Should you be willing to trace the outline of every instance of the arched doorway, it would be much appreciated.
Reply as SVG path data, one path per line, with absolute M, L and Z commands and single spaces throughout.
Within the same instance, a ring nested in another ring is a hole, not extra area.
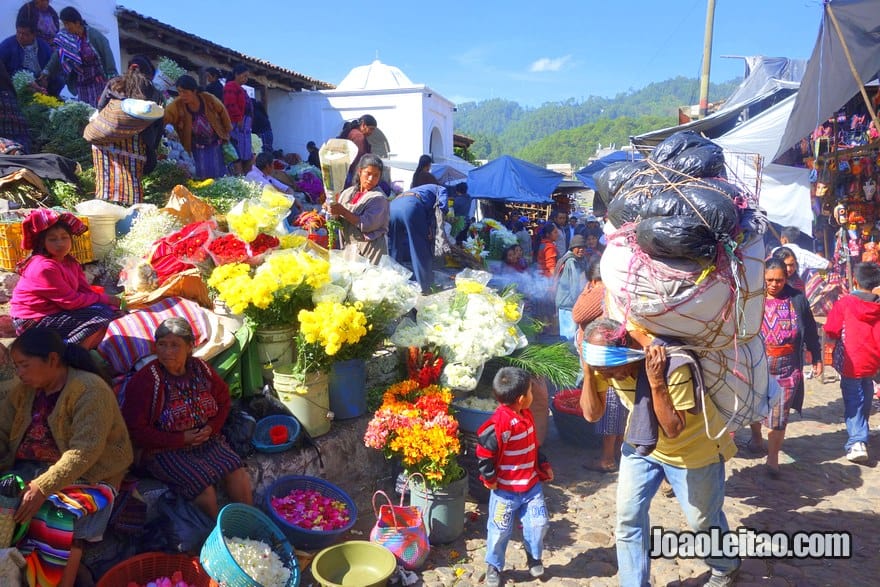
M 438 128 L 434 127 L 431 132 L 429 147 L 429 153 L 435 161 L 444 158 L 445 154 L 442 137 Z

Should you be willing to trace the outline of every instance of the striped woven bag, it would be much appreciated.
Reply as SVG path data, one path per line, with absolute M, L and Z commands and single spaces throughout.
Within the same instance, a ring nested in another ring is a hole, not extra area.
M 134 117 L 123 111 L 121 107 L 122 101 L 117 99 L 111 99 L 106 106 L 99 111 L 90 119 L 83 132 L 83 139 L 94 145 L 105 145 L 127 139 L 146 129 L 154 121 Z

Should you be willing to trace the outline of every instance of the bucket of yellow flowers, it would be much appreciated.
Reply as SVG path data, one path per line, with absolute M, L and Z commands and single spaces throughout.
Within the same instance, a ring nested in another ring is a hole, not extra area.
M 358 343 L 368 332 L 367 318 L 359 302 L 353 304 L 336 301 L 320 301 L 311 309 L 303 309 L 298 312 L 299 330 L 295 338 L 295 359 L 292 364 L 276 368 L 274 375 L 274 386 L 279 398 L 297 418 L 309 434 L 313 437 L 319 436 L 329 431 L 334 415 L 330 409 L 330 399 L 328 383 L 328 372 L 337 355 L 347 347 Z

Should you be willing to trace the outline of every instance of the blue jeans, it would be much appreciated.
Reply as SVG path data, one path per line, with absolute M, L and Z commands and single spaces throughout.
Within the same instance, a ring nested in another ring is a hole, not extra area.
M 856 442 L 867 443 L 869 433 L 868 418 L 870 414 L 873 392 L 873 382 L 871 378 L 855 378 L 841 377 L 840 383 L 844 405 L 844 414 L 848 438 L 844 448 L 847 452 Z
M 528 554 L 534 559 L 541 560 L 543 549 L 543 541 L 549 525 L 549 518 L 545 502 L 541 482 L 537 484 L 527 492 L 519 493 L 496 489 L 491 492 L 489 504 L 489 518 L 488 522 L 486 562 L 500 571 L 504 569 L 506 548 L 515 524 L 520 521 L 523 526 L 523 540 Z
M 650 559 L 649 510 L 651 501 L 665 476 L 674 490 L 691 529 L 695 531 L 717 527 L 724 531 L 730 530 L 722 508 L 724 497 L 725 471 L 723 460 L 698 469 L 684 469 L 661 463 L 650 456 L 639 456 L 629 444 L 623 443 L 618 478 L 616 539 L 619 585 L 623 587 L 643 587 L 650 584 Z M 728 574 L 740 565 L 739 559 L 711 558 L 705 561 L 712 569 L 714 574 Z

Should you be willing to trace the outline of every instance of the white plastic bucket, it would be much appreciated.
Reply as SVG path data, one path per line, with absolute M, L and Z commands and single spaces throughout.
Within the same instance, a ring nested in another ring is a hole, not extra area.
M 91 241 L 92 245 L 93 257 L 96 261 L 104 259 L 114 248 L 116 244 L 116 227 L 117 219 L 112 216 L 88 216 Z
M 330 431 L 333 415 L 330 409 L 330 400 L 328 384 L 328 375 L 324 373 L 308 373 L 303 376 L 292 373 L 292 365 L 276 368 L 274 375 L 273 386 L 280 400 L 300 422 L 310 436 L 317 437 Z

